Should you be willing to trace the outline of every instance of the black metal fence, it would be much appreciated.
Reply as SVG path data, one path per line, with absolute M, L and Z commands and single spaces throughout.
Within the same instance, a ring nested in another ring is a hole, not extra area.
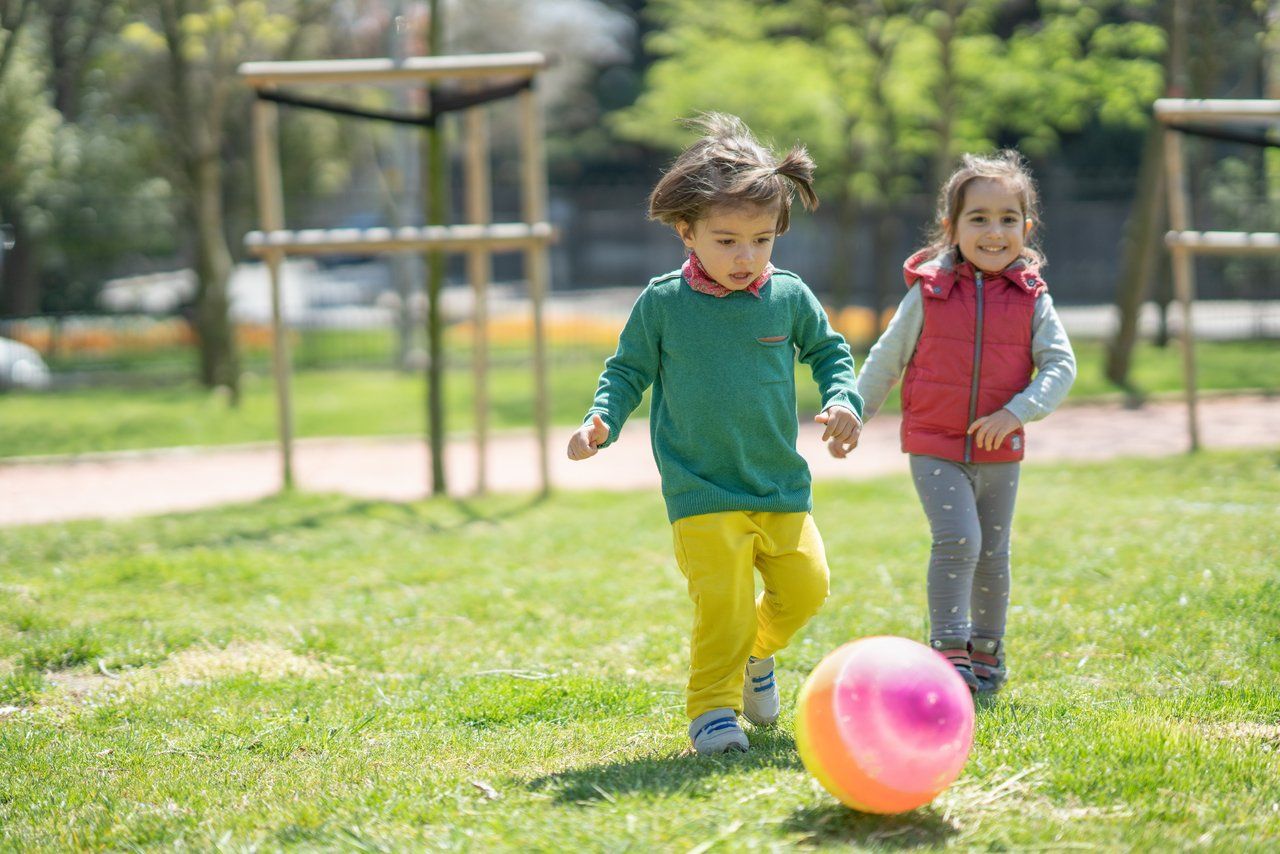
M 285 297 L 294 362 L 299 369 L 337 367 L 390 367 L 421 363 L 424 300 L 420 259 L 405 259 L 399 269 L 388 259 L 343 258 L 291 262 Z M 175 273 L 110 284 L 112 312 L 0 320 L 0 336 L 29 344 L 41 353 L 60 383 L 153 383 L 194 374 L 194 331 L 178 309 L 192 297 L 194 282 L 175 259 Z M 652 277 L 679 266 L 684 250 L 669 229 L 645 219 L 646 186 L 554 186 L 549 210 L 561 237 L 552 249 L 552 318 L 594 316 L 619 325 L 636 291 Z M 1072 334 L 1106 338 L 1114 326 L 1114 302 L 1131 186 L 1097 198 L 1077 198 L 1070 188 L 1046 186 L 1041 243 L 1049 262 L 1046 273 L 1056 303 L 1077 325 Z M 872 307 L 877 299 L 871 275 L 879 255 L 883 269 L 894 271 L 923 238 L 931 212 L 931 200 L 920 198 L 903 203 L 894 213 L 896 238 L 886 246 L 871 220 L 846 234 L 830 208 L 794 216 L 792 230 L 777 242 L 775 264 L 799 272 L 829 306 L 840 292 L 855 306 Z M 1280 339 L 1280 261 L 1201 258 L 1197 263 L 1196 330 L 1211 338 Z M 233 293 L 245 369 L 264 372 L 269 369 L 270 317 L 265 274 L 259 265 L 240 265 Z M 508 253 L 494 258 L 500 305 L 495 313 L 522 314 L 522 256 Z M 463 324 L 471 313 L 462 258 L 449 259 L 447 317 Z M 1163 274 L 1144 316 L 1145 333 L 1159 335 L 1171 295 Z M 514 199 L 498 194 L 495 219 L 516 218 Z M 356 196 L 345 199 L 348 210 L 367 209 L 374 201 Z M 882 289 L 896 300 L 902 284 L 893 271 L 894 281 Z M 841 257 L 850 259 L 855 269 L 840 269 Z M 594 360 L 598 346 L 579 348 Z M 458 333 L 456 343 L 465 350 L 467 335 Z M 466 365 L 465 351 L 454 364 Z M 1181 323 L 1175 308 L 1171 323 Z

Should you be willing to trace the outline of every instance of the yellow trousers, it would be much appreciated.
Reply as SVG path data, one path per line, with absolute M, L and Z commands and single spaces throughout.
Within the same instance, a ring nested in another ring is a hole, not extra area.
M 687 580 L 689 593 L 694 605 L 690 673 L 685 702 L 689 719 L 716 708 L 742 709 L 744 670 L 749 654 L 762 659 L 785 647 L 793 635 L 818 611 L 829 593 L 829 572 L 822 540 L 810 513 L 728 511 L 681 518 L 672 525 L 677 563 Z M 754 571 L 758 569 L 763 579 L 763 592 L 756 597 Z

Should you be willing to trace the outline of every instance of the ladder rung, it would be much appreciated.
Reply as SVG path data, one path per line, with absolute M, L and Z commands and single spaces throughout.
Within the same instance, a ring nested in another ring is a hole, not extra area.
M 281 252 L 287 255 L 313 255 L 386 252 L 419 250 L 458 251 L 485 249 L 492 251 L 511 251 L 548 243 L 555 239 L 555 230 L 548 222 L 530 224 L 524 223 L 472 224 L 397 228 L 277 230 L 249 232 L 245 237 L 245 246 L 249 253 L 259 257 L 275 252 Z
M 478 78 L 512 75 L 531 77 L 547 65 L 545 56 L 537 52 L 452 56 L 411 57 L 399 62 L 386 58 L 274 62 L 270 61 L 244 62 L 238 68 L 238 73 L 245 82 L 253 86 L 317 84 L 373 84 L 412 83 L 444 78 Z
M 1254 99 L 1157 99 L 1154 104 L 1154 115 L 1163 122 L 1196 121 L 1202 122 L 1227 121 L 1238 123 L 1266 124 L 1280 122 L 1280 100 Z
M 1280 254 L 1280 233 L 1265 233 L 1232 232 L 1168 231 L 1165 237 L 1166 244 L 1171 247 L 1181 247 L 1197 254 L 1242 255 L 1271 255 Z

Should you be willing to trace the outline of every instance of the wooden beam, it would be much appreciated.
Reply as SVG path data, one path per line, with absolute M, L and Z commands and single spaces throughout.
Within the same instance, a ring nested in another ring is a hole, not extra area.
M 1171 248 L 1181 246 L 1194 254 L 1203 255 L 1250 256 L 1269 256 L 1280 255 L 1280 233 L 1170 231 L 1165 234 L 1165 244 Z
M 484 248 L 494 252 L 521 250 L 545 245 L 555 239 L 555 230 L 547 222 L 536 222 L 531 225 L 526 223 L 472 224 L 399 228 L 278 230 L 248 232 L 244 245 L 250 254 L 260 258 L 277 251 L 290 255 L 316 255 L 361 253 L 374 254 L 398 251 L 431 250 L 461 252 Z
M 1280 101 L 1259 99 L 1255 100 L 1205 99 L 1166 99 L 1154 101 L 1154 113 L 1157 119 L 1165 123 L 1190 121 L 1272 124 L 1280 120 Z
M 514 76 L 530 78 L 547 66 L 546 56 L 537 52 L 518 53 L 413 57 L 397 62 L 389 58 L 279 62 L 244 62 L 237 69 L 245 83 L 256 88 L 272 85 L 371 84 L 415 84 L 443 78 L 462 79 L 477 79 Z
M 1175 296 L 1182 309 L 1183 321 L 1181 333 L 1190 451 L 1195 452 L 1200 448 L 1197 409 L 1197 391 L 1192 310 L 1195 294 L 1194 269 L 1190 248 L 1176 244 L 1171 247 Z M 1189 230 L 1191 208 L 1181 131 L 1165 130 L 1165 156 L 1170 224 L 1172 232 L 1181 233 Z

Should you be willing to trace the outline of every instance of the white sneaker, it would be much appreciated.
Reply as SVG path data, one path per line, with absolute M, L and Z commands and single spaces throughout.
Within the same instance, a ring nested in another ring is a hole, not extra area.
M 694 719 L 689 726 L 689 733 L 694 748 L 698 754 L 705 755 L 719 754 L 731 752 L 746 752 L 748 748 L 748 739 L 738 723 L 735 711 L 730 708 L 720 708 L 706 712 Z
M 769 726 L 777 720 L 780 710 L 780 697 L 774 674 L 774 656 L 763 659 L 749 658 L 746 668 L 743 692 L 743 715 L 755 726 Z

